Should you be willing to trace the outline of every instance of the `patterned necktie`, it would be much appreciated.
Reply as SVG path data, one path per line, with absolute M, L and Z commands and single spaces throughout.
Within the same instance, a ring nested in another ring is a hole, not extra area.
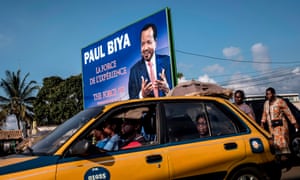
M 148 61 L 147 63 L 149 67 L 150 73 L 150 78 L 153 85 L 155 81 L 155 79 L 154 71 L 153 70 L 151 61 Z M 155 98 L 156 97 L 160 96 L 158 94 L 158 88 L 157 87 L 153 89 L 154 93 Z

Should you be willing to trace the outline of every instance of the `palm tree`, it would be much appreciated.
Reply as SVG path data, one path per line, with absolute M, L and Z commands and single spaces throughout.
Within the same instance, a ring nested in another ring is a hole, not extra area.
M 26 80 L 29 75 L 29 73 L 28 72 L 22 80 L 20 76 L 21 71 L 19 69 L 16 73 L 7 70 L 5 73 L 6 75 L 6 79 L 1 79 L 1 82 L 0 86 L 4 91 L 7 97 L 0 96 L 0 110 L 5 112 L 5 114 L 12 114 L 16 115 L 18 128 L 20 129 L 21 125 L 20 122 L 23 121 L 27 124 L 30 125 L 33 120 L 33 108 L 32 104 L 35 99 L 33 95 L 34 91 L 39 89 L 39 85 L 35 85 L 37 81 L 31 81 L 28 83 L 26 83 Z

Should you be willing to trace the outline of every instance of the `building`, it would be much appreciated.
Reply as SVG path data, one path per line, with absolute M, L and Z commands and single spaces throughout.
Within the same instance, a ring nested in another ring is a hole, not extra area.
M 6 155 L 8 154 L 12 154 L 16 152 L 16 148 L 17 144 L 19 144 L 22 140 L 23 136 L 22 135 L 22 131 L 20 130 L 0 130 L 0 156 Z

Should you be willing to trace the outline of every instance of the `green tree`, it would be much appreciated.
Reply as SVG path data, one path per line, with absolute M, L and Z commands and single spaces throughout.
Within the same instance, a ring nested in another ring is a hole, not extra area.
M 183 73 L 179 72 L 177 74 L 177 78 L 180 79 L 184 76 Z
M 56 76 L 48 77 L 43 79 L 43 86 L 39 92 L 36 100 L 34 103 L 34 110 L 36 117 L 38 125 L 49 125 L 60 124 L 74 115 L 83 109 L 82 90 L 82 79 L 80 74 L 76 76 L 72 76 L 64 80 L 61 78 Z
M 17 124 L 19 129 L 21 128 L 21 121 L 23 121 L 29 125 L 31 125 L 33 118 L 33 108 L 32 104 L 35 99 L 34 92 L 39 89 L 38 85 L 36 85 L 36 81 L 31 80 L 28 84 L 26 81 L 29 75 L 29 73 L 28 72 L 22 80 L 21 76 L 21 72 L 19 69 L 16 73 L 8 70 L 4 73 L 6 74 L 6 78 L 5 79 L 1 79 L 1 83 L 0 86 L 4 91 L 6 95 L 6 97 L 2 96 L 0 96 L 0 108 L 2 112 L 3 110 L 2 114 L 8 115 L 13 114 L 16 116 L 17 120 Z

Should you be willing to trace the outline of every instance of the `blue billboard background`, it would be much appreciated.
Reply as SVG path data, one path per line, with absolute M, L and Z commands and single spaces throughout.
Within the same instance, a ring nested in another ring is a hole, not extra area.
M 172 60 L 170 45 L 170 27 L 168 23 L 168 10 L 165 9 L 158 12 L 127 27 L 122 29 L 111 35 L 84 48 L 81 49 L 82 59 L 82 75 L 83 83 L 84 105 L 84 109 L 116 101 L 125 100 L 129 99 L 128 92 L 128 82 L 130 69 L 135 63 L 141 59 L 140 44 L 140 31 L 145 24 L 151 23 L 156 25 L 158 33 L 157 34 L 157 47 L 156 52 L 160 54 L 170 55 L 171 62 Z M 174 85 L 174 82 L 169 82 L 171 89 Z M 173 72 L 175 67 L 170 67 Z M 173 66 L 172 61 L 170 65 Z M 171 77 L 173 73 L 169 75 Z

